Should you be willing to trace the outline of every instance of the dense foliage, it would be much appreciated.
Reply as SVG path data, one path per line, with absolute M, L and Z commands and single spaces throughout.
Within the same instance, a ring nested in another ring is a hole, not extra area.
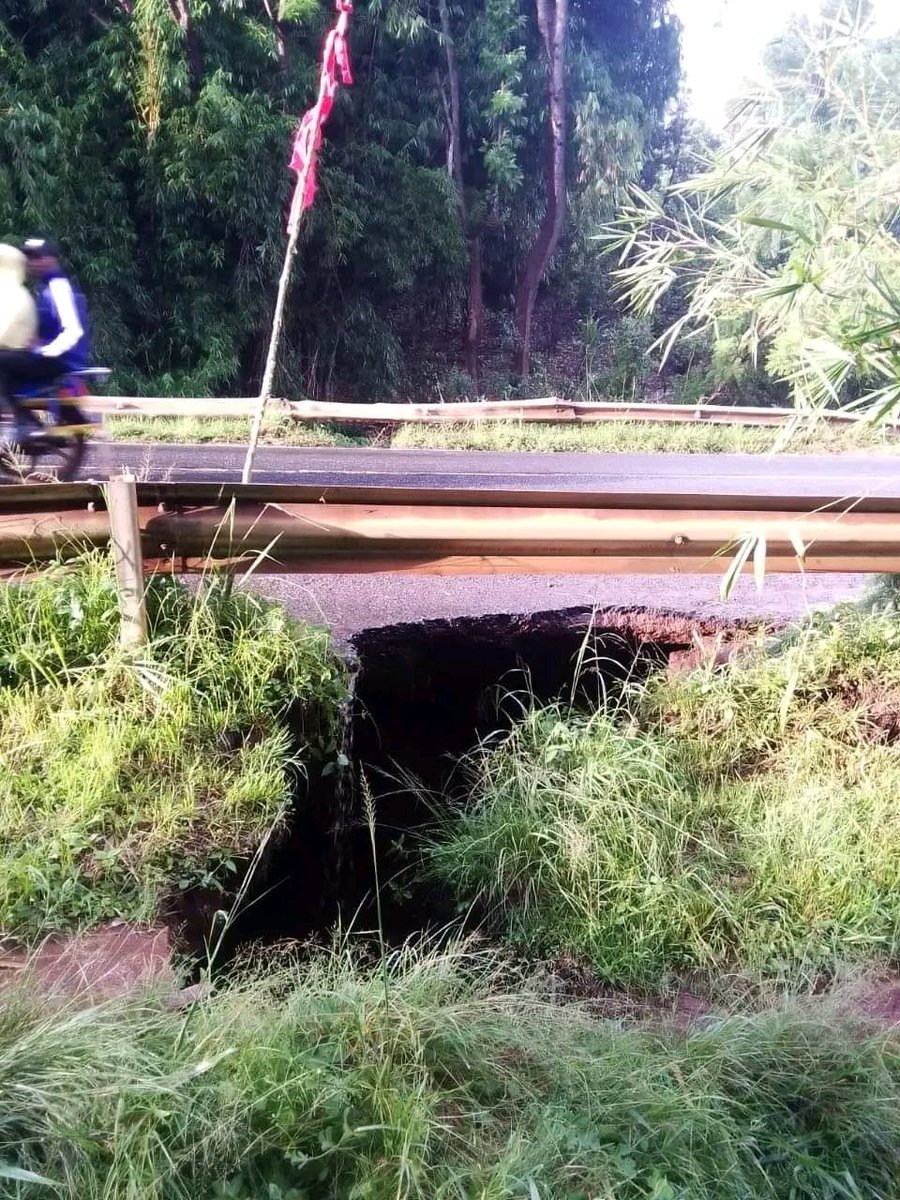
M 97 354 L 116 368 L 117 390 L 206 394 L 245 392 L 257 384 L 284 241 L 284 212 L 292 181 L 286 167 L 292 126 L 313 95 L 321 37 L 333 14 L 328 3 L 304 0 L 0 0 L 0 228 L 6 237 L 42 232 L 56 234 L 89 296 L 96 326 Z M 486 310 L 510 313 L 517 273 L 546 201 L 546 66 L 531 0 L 467 0 L 440 11 L 427 0 L 374 0 L 354 13 L 351 44 L 357 82 L 342 94 L 328 129 L 319 197 L 306 229 L 291 301 L 281 391 L 394 390 L 410 386 L 409 361 L 421 362 L 427 334 L 451 332 L 461 362 L 471 237 L 479 237 Z M 581 313 L 589 313 L 599 285 L 593 249 L 583 237 L 583 216 L 605 211 L 625 181 L 643 169 L 646 147 L 678 85 L 677 27 L 667 18 L 666 0 L 576 0 L 568 20 L 568 185 L 574 212 L 551 268 L 557 296 L 576 294 Z M 449 162 L 448 47 L 454 47 L 461 77 L 460 124 L 464 206 Z
M 817 21 L 795 20 L 767 53 L 768 83 L 735 109 L 730 141 L 711 157 L 707 169 L 663 192 L 639 191 L 605 235 L 620 255 L 620 280 L 634 309 L 644 317 L 668 304 L 671 323 L 661 342 L 665 350 L 677 342 L 707 347 L 716 381 L 725 383 L 755 369 L 799 408 L 852 402 L 878 416 L 900 405 L 900 222 L 900 92 L 897 67 L 900 38 L 876 39 L 868 33 L 865 0 L 826 4 Z

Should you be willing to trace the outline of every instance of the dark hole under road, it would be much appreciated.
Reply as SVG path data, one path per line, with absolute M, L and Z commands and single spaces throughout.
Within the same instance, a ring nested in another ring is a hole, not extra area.
M 361 930 L 374 930 L 375 860 L 381 884 L 383 933 L 395 943 L 415 933 L 442 928 L 456 916 L 450 897 L 416 879 L 416 836 L 433 817 L 433 804 L 466 785 L 458 761 L 488 738 L 509 729 L 524 705 L 562 700 L 583 709 L 608 703 L 625 680 L 635 680 L 697 651 L 697 640 L 731 635 L 716 622 L 645 610 L 594 610 L 583 608 L 535 614 L 438 620 L 362 631 L 351 642 L 355 665 L 351 701 L 345 716 L 343 752 L 350 765 L 343 771 L 296 781 L 294 808 L 286 832 L 269 849 L 230 928 L 221 960 L 246 943 L 321 940 L 336 923 Z M 221 907 L 223 898 L 182 897 L 169 919 L 180 927 L 178 949 L 203 960 L 212 906 Z M 375 856 L 365 811 L 366 788 L 374 815 Z

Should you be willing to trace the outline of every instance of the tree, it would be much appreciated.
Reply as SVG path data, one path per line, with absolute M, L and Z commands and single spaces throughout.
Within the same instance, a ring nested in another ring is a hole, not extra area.
M 113 364 L 122 389 L 213 394 L 254 387 L 283 244 L 283 216 L 292 181 L 286 166 L 292 126 L 315 85 L 320 38 L 331 12 L 315 2 L 270 4 L 225 0 L 214 5 L 163 0 L 96 0 L 77 6 L 57 0 L 0 3 L 0 44 L 4 58 L 0 103 L 7 115 L 0 129 L 0 219 L 7 237 L 54 230 L 90 297 L 98 354 Z M 323 165 L 321 199 L 308 230 L 300 288 L 291 309 L 283 383 L 321 393 L 337 376 L 374 388 L 399 380 L 401 349 L 388 315 L 392 305 L 415 290 L 427 308 L 449 277 L 451 294 L 462 261 L 458 236 L 447 216 L 452 198 L 434 158 L 441 130 L 422 110 L 411 39 L 361 15 L 360 82 L 336 112 Z
M 661 0 L 567 0 L 563 186 L 548 173 L 546 48 L 530 0 L 379 0 L 355 13 L 352 34 L 356 82 L 338 98 L 323 151 L 318 199 L 304 228 L 297 278 L 291 294 L 278 387 L 288 393 L 374 395 L 407 389 L 421 351 L 457 327 L 468 373 L 477 382 L 485 317 L 514 310 L 517 281 L 553 206 L 577 214 L 538 273 L 562 292 L 577 284 L 579 303 L 589 306 L 598 286 L 598 267 L 580 226 L 586 212 L 598 213 L 643 165 L 645 145 L 677 83 L 677 51 Z M 5 238 L 53 232 L 89 296 L 98 355 L 111 364 L 122 391 L 211 395 L 256 391 L 283 248 L 284 216 L 293 180 L 286 167 L 293 125 L 314 92 L 322 33 L 333 15 L 329 0 L 0 0 L 0 220 Z
M 464 341 L 467 370 L 474 383 L 479 379 L 479 348 L 486 293 L 494 305 L 511 302 L 519 329 L 518 367 L 523 346 L 530 352 L 532 316 L 539 285 L 560 242 L 571 195 L 580 217 L 590 202 L 598 212 L 626 179 L 641 171 L 644 140 L 657 126 L 678 82 L 678 29 L 669 19 L 663 0 L 632 0 L 624 17 L 618 4 L 597 9 L 596 1 L 570 8 L 569 1 L 542 0 L 538 14 L 518 0 L 465 0 L 453 6 L 437 0 L 439 60 L 434 69 L 445 127 L 447 170 L 454 184 L 461 232 L 467 248 L 467 306 Z M 565 249 L 567 258 L 584 256 L 585 244 L 579 233 Z M 431 12 L 428 0 L 417 9 L 427 31 Z M 555 94 L 549 126 L 545 118 L 550 90 Z M 578 159 L 578 169 L 572 178 L 566 161 Z M 547 70 L 548 54 L 556 65 Z
M 565 167 L 567 135 L 566 70 L 566 47 L 568 12 L 568 0 L 536 0 L 537 22 L 547 61 L 548 86 L 548 160 L 545 210 L 534 241 L 521 268 L 516 294 L 516 321 L 518 337 L 516 368 L 519 375 L 524 376 L 529 372 L 533 312 L 539 284 L 560 241 L 566 217 L 566 171 Z
M 477 386 L 479 381 L 481 334 L 484 310 L 480 231 L 470 226 L 469 207 L 467 202 L 462 149 L 463 135 L 460 75 L 447 0 L 439 0 L 440 25 L 446 59 L 448 94 L 442 95 L 447 122 L 448 168 L 455 185 L 462 231 L 467 241 L 468 263 L 468 307 L 465 343 L 467 371 Z
M 875 43 L 867 38 L 857 10 L 844 9 L 812 26 L 796 22 L 770 55 L 770 88 L 736 108 L 734 141 L 715 155 L 708 170 L 673 188 L 663 201 L 641 190 L 602 236 L 620 258 L 619 280 L 630 305 L 639 312 L 650 313 L 675 284 L 685 287 L 686 307 L 660 341 L 665 355 L 677 339 L 707 334 L 732 346 L 735 354 L 763 364 L 769 376 L 789 386 L 798 409 L 850 402 L 879 416 L 900 405 L 900 244 L 897 237 L 900 206 L 899 41 Z
M 578 190 L 604 202 L 617 195 L 628 180 L 640 174 L 647 137 L 659 126 L 679 82 L 679 26 L 670 16 L 666 0 L 631 0 L 627 4 L 576 2 L 570 17 L 568 0 L 536 0 L 538 26 L 546 64 L 548 122 L 544 212 L 519 273 L 516 295 L 516 322 L 518 337 L 515 367 L 520 376 L 529 373 L 533 311 L 540 284 L 559 245 L 566 221 L 568 189 L 567 159 L 572 157 L 567 119 L 569 109 L 575 109 L 579 159 Z M 567 85 L 571 56 L 567 52 L 567 38 L 577 37 L 577 86 L 574 97 Z

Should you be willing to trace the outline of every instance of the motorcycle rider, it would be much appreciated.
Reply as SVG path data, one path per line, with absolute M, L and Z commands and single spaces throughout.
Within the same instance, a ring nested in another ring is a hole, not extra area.
M 0 399 L 16 412 L 20 430 L 24 411 L 16 407 L 15 392 L 23 386 L 49 384 L 62 376 L 87 367 L 90 355 L 90 343 L 86 304 L 81 292 L 62 268 L 53 245 L 46 238 L 31 238 L 22 247 L 29 275 L 37 284 L 37 341 L 31 348 L 0 350 Z M 60 412 L 61 423 L 88 424 L 87 419 L 75 404 L 65 404 Z

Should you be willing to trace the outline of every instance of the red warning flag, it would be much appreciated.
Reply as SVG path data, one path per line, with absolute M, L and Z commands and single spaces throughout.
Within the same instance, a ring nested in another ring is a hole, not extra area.
M 347 43 L 347 27 L 354 8 L 351 0 L 336 0 L 336 8 L 339 15 L 335 26 L 329 31 L 324 44 L 317 102 L 303 115 L 295 135 L 289 167 L 297 172 L 298 178 L 290 212 L 289 231 L 293 230 L 301 215 L 314 201 L 317 185 L 317 160 L 322 141 L 322 129 L 332 110 L 339 83 L 349 85 L 353 82 Z

